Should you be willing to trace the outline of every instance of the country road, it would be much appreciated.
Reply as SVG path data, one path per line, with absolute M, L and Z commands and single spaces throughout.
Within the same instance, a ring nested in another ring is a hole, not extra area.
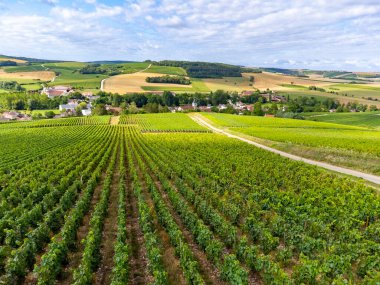
M 105 80 L 106 80 L 109 78 L 105 78 L 107 79 L 103 79 L 101 82 L 101 85 L 100 90 L 103 91 L 104 91 L 104 86 Z M 148 67 L 142 70 L 135 72 L 136 73 L 140 73 L 145 71 L 149 69 L 152 65 L 151 63 Z
M 363 179 L 370 182 L 380 185 L 380 176 L 373 175 L 350 169 L 345 168 L 322 162 L 304 158 L 299 156 L 294 155 L 272 148 L 258 143 L 245 138 L 240 137 L 236 135 L 231 134 L 210 124 L 203 119 L 201 115 L 197 114 L 193 114 L 189 116 L 193 119 L 193 120 L 199 124 L 204 126 L 217 133 L 219 133 L 231 138 L 237 139 L 260 148 L 280 155 L 287 158 L 298 161 L 301 161 L 311 165 L 315 165 L 329 170 Z

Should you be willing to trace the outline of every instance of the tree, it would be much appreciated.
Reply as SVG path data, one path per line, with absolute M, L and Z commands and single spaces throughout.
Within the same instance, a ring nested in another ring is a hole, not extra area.
M 53 111 L 46 111 L 45 113 L 45 117 L 50 119 L 53 118 L 54 118 L 55 114 Z
M 254 105 L 253 115 L 258 116 L 263 116 L 264 114 L 263 110 L 262 109 L 262 103 L 260 102 L 256 102 Z
M 372 111 L 377 111 L 378 110 L 376 105 L 371 105 L 369 108 L 369 109 L 372 113 Z
M 140 111 L 139 110 L 135 102 L 133 102 L 128 106 L 127 111 L 130 114 L 136 114 Z
M 106 115 L 107 113 L 107 111 L 104 104 L 97 104 L 94 109 L 93 112 L 94 115 Z
M 175 96 L 169 91 L 164 91 L 163 97 L 163 101 L 166 106 L 174 106 L 175 104 Z

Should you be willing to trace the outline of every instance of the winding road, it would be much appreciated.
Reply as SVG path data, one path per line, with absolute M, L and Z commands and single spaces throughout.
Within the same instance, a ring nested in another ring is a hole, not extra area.
M 197 114 L 191 114 L 190 117 L 197 123 L 206 127 L 214 132 L 219 133 L 231 138 L 237 139 L 265 150 L 278 154 L 282 156 L 293 160 L 300 161 L 304 162 L 308 164 L 318 166 L 329 170 L 363 179 L 378 185 L 380 185 L 380 177 L 375 175 L 369 174 L 354 170 L 337 166 L 330 164 L 305 158 L 287 153 L 264 145 L 258 143 L 245 138 L 234 135 L 216 127 L 205 121 L 201 115 Z

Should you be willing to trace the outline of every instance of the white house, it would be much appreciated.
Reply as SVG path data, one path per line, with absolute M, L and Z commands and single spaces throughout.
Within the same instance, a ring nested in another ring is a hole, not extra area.
M 74 112 L 79 105 L 78 103 L 72 103 L 70 104 L 65 104 L 59 105 L 59 110 L 62 111 L 69 111 Z
M 83 116 L 90 116 L 92 114 L 92 110 L 90 109 L 84 109 L 81 111 Z

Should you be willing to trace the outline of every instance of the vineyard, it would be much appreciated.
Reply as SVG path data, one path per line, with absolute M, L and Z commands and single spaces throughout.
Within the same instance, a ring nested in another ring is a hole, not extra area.
M 374 285 L 380 283 L 380 197 L 374 190 L 360 183 L 299 162 L 292 161 L 236 140 L 212 133 L 183 114 L 143 114 L 121 116 L 119 125 L 109 125 L 110 117 L 75 118 L 26 123 L 0 124 L 0 284 L 76 284 L 286 284 L 359 284 Z M 361 129 L 347 127 L 347 131 L 353 132 Z M 312 121 L 309 129 L 318 130 Z

